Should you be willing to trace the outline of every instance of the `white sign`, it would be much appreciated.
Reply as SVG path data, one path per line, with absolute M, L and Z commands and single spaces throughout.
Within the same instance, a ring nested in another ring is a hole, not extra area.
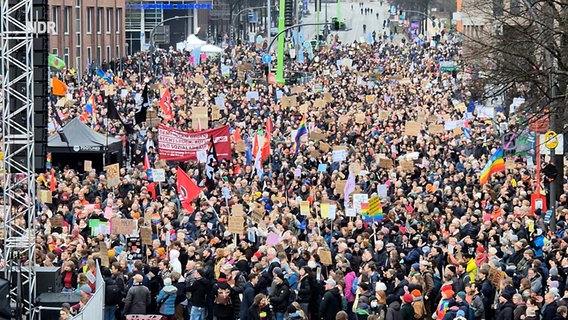
M 153 181 L 158 182 L 165 182 L 166 180 L 165 170 L 163 169 L 152 169 Z
M 361 212 L 361 203 L 368 203 L 368 195 L 366 194 L 353 194 L 352 196 L 353 202 L 353 206 L 356 212 Z

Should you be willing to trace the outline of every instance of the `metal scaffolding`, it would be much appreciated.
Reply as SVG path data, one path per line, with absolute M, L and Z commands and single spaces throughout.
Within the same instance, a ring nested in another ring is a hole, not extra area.
M 34 177 L 34 114 L 33 29 L 28 27 L 33 26 L 33 0 L 1 0 L 0 5 L 0 70 L 1 82 L 2 137 L 4 144 L 4 172 L 2 179 L 4 189 L 2 210 L 4 257 L 6 261 L 4 276 L 10 283 L 10 302 L 16 313 L 16 319 L 34 319 L 35 287 L 36 278 L 35 271 L 35 213 L 36 185 Z

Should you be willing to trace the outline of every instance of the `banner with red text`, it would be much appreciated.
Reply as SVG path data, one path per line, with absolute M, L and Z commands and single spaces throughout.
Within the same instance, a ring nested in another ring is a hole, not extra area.
M 212 136 L 219 161 L 224 159 L 231 160 L 231 154 L 230 131 L 228 125 L 213 129 L 204 130 L 199 132 L 190 133 L 159 124 L 158 127 L 158 146 L 159 156 L 160 160 L 178 161 L 197 160 L 197 151 L 206 151 Z

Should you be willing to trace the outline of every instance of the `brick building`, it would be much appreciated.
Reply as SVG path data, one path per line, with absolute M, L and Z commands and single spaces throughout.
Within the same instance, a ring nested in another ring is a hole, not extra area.
M 125 0 L 49 0 L 49 19 L 56 23 L 56 34 L 50 35 L 50 51 L 63 59 L 69 68 L 75 68 L 81 75 L 86 69 L 89 63 L 99 63 L 124 56 L 126 52 L 125 47 Z

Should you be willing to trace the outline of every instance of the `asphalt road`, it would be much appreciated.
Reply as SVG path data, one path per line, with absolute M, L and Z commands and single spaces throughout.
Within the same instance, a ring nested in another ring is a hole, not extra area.
M 377 38 L 385 32 L 390 35 L 389 25 L 383 28 L 383 21 L 389 18 L 389 4 L 384 0 L 382 4 L 378 1 L 372 2 L 363 2 L 363 7 L 359 6 L 359 2 L 352 2 L 342 1 L 340 5 L 340 17 L 342 22 L 343 20 L 349 29 L 346 31 L 331 31 L 331 35 L 337 35 L 342 43 L 349 43 L 366 41 L 368 33 L 376 32 Z M 338 7 L 337 3 L 327 3 L 323 2 L 319 19 L 320 22 L 326 22 L 326 10 L 327 12 L 327 21 L 331 22 L 332 17 L 336 17 L 338 13 Z M 303 18 L 302 23 L 316 23 L 316 16 L 314 4 L 310 3 L 309 9 L 311 14 Z M 305 39 L 315 39 L 317 26 L 304 26 Z M 397 44 L 404 36 L 399 33 L 394 40 Z M 372 9 L 372 13 L 361 13 L 361 8 Z M 319 27 L 320 34 L 323 34 L 323 26 Z M 366 32 L 362 29 L 365 24 Z M 377 13 L 380 13 L 377 19 Z

